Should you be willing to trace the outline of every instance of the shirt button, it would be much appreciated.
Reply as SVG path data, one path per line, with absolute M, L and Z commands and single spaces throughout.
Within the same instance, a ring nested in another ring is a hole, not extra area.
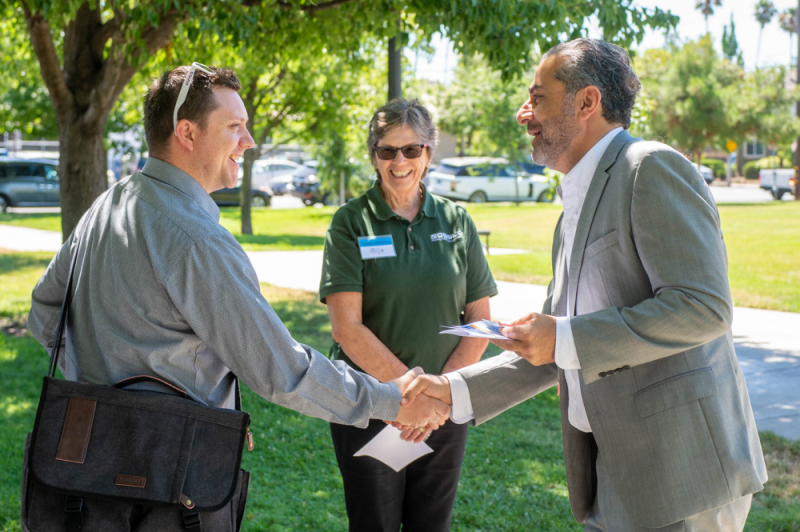
M 412 228 L 410 225 L 408 228 L 408 232 L 412 232 Z
M 578 361 L 576 360 L 572 360 L 571 363 L 574 366 L 578 366 Z
M 415 249 L 414 245 L 411 245 L 410 248 L 410 250 L 414 250 Z

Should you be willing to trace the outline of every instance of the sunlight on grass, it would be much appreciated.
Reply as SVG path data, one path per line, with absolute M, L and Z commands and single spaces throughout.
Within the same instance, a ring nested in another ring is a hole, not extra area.
M 6 415 L 12 416 L 32 410 L 36 406 L 30 401 L 26 401 L 14 396 L 5 396 L 0 402 L 0 412 L 2 412 Z

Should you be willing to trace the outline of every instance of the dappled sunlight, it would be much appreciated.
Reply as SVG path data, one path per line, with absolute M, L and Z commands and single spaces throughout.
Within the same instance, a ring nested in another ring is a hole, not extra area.
M 2 412 L 3 417 L 8 417 L 26 413 L 34 409 L 35 405 L 32 401 L 22 400 L 18 397 L 14 396 L 6 396 L 0 400 L 0 412 Z

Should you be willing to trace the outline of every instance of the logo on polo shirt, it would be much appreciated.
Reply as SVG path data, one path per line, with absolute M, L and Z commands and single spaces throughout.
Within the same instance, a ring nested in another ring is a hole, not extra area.
M 432 242 L 438 241 L 442 241 L 453 242 L 464 238 L 463 232 L 461 230 L 457 230 L 456 232 L 452 234 L 441 233 L 432 234 L 431 237 Z

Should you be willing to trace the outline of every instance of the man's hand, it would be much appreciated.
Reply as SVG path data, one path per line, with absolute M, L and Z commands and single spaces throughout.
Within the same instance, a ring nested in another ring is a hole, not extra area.
M 424 374 L 417 376 L 414 380 L 406 389 L 404 393 L 404 400 L 408 400 L 406 404 L 412 404 L 422 392 L 425 396 L 429 396 L 449 405 L 453 405 L 449 380 L 445 376 Z
M 409 402 L 401 406 L 400 411 L 394 421 L 407 427 L 416 428 L 420 433 L 424 433 L 427 428 L 435 430 L 445 423 L 449 417 L 450 411 L 450 406 L 436 399 L 426 396 L 418 397 L 413 403 Z
M 429 435 L 431 430 L 436 430 L 448 419 L 450 412 L 450 407 L 441 401 L 428 397 L 421 401 L 411 402 L 404 397 L 401 401 L 401 409 L 392 425 L 403 431 L 402 438 L 407 441 L 420 441 Z M 415 379 L 424 374 L 422 368 L 416 366 L 402 376 L 390 381 L 400 388 L 401 393 L 405 392 Z
M 556 330 L 556 318 L 551 316 L 536 313 L 532 313 L 514 322 L 508 327 L 501 330 L 501 334 L 509 338 L 509 340 L 501 340 L 491 339 L 490 341 L 502 349 L 512 351 L 535 366 L 554 363 Z

